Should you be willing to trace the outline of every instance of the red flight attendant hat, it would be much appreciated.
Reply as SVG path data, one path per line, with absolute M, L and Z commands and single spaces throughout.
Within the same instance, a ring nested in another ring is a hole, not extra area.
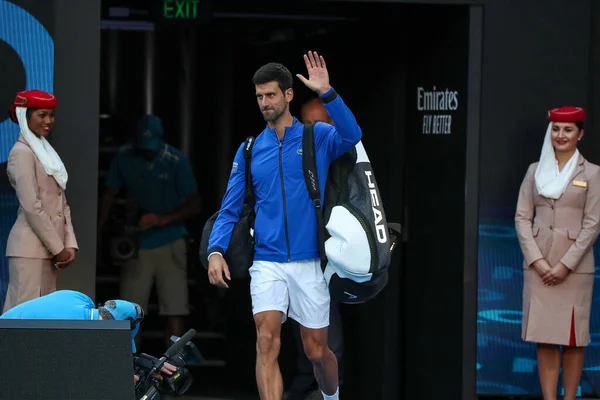
M 568 123 L 583 122 L 585 119 L 585 113 L 584 109 L 580 107 L 566 106 L 567 107 L 556 108 L 549 111 L 548 114 L 550 122 L 564 122 Z
M 16 113 L 16 107 L 32 108 L 55 109 L 57 104 L 55 96 L 45 92 L 37 90 L 29 90 L 27 91 L 21 91 L 17 93 L 14 103 L 10 108 L 9 114 L 12 121 L 18 124 Z

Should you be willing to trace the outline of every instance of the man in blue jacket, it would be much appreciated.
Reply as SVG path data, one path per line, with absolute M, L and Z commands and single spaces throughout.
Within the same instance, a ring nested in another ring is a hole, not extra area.
M 256 200 L 255 210 L 256 214 L 254 233 L 255 245 L 254 262 L 250 270 L 252 305 L 257 332 L 257 356 L 256 377 L 261 400 L 278 400 L 282 398 L 283 385 L 278 363 L 281 324 L 289 316 L 300 324 L 305 353 L 313 365 L 315 376 L 325 400 L 339 398 L 337 360 L 327 345 L 330 305 L 329 291 L 320 266 L 317 237 L 317 223 L 313 205 L 306 187 L 302 165 L 302 144 L 303 124 L 291 115 L 289 105 L 293 98 L 293 77 L 286 67 L 277 63 L 269 63 L 257 70 L 253 78 L 257 102 L 267 126 L 254 142 L 251 167 Z M 308 72 L 308 79 L 300 74 L 296 75 L 305 85 L 319 95 L 336 127 L 322 122 L 315 124 L 315 143 L 319 181 L 322 199 L 330 163 L 354 147 L 361 139 L 362 133 L 352 113 L 330 85 L 328 72 L 323 58 L 313 51 L 303 56 Z M 216 286 L 228 287 L 226 280 L 231 280 L 228 267 L 223 257 L 229 244 L 234 224 L 238 221 L 243 206 L 245 182 L 245 168 L 242 145 L 237 151 L 219 215 L 215 222 L 209 241 L 209 281 Z

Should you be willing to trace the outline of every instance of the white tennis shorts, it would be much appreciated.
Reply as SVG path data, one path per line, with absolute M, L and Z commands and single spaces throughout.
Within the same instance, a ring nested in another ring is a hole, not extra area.
M 282 311 L 282 323 L 286 321 L 287 316 L 295 320 L 302 326 L 312 329 L 320 329 L 329 326 L 330 298 L 328 287 L 321 268 L 319 259 L 283 263 L 267 261 L 255 261 L 250 269 L 252 306 L 254 315 L 267 311 Z

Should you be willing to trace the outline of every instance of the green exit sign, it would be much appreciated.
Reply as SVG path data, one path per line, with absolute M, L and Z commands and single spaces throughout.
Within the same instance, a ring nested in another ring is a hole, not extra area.
M 162 8 L 163 10 L 163 17 L 166 19 L 193 20 L 200 18 L 199 8 L 198 6 L 201 0 L 162 0 L 163 4 Z

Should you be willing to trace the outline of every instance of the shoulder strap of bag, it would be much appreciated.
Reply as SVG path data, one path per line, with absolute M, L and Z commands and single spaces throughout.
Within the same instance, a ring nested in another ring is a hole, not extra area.
M 243 153 L 244 151 L 245 167 L 245 180 L 246 202 L 254 207 L 255 202 L 254 189 L 252 177 L 251 168 L 252 149 L 254 144 L 255 138 L 251 136 L 246 138 Z
M 317 223 L 317 229 L 319 252 L 322 268 L 324 271 L 327 264 L 327 260 L 325 252 L 325 228 L 318 176 L 316 162 L 316 154 L 314 140 L 314 125 L 310 124 L 305 124 L 302 141 L 302 148 L 303 160 L 302 158 L 304 176 L 308 192 L 315 208 Z

